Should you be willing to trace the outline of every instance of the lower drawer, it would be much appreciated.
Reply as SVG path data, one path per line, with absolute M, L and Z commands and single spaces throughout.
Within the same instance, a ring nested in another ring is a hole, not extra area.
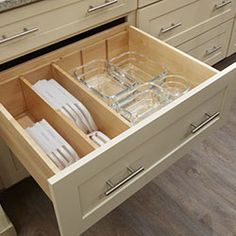
M 217 27 L 212 29 L 205 33 L 185 43 L 178 46 L 176 47 L 179 49 L 200 60 L 210 65 L 213 65 L 223 59 L 227 56 L 227 51 L 231 35 L 231 31 L 233 23 L 233 19 Z
M 235 64 L 220 72 L 172 47 L 137 29 L 124 24 L 93 36 L 15 68 L 0 74 L 3 79 L 0 83 L 0 135 L 9 146 L 23 165 L 35 179 L 52 201 L 55 209 L 60 230 L 63 236 L 77 236 L 141 188 L 153 178 L 167 168 L 191 148 L 195 142 L 203 138 L 226 120 L 234 91 L 236 68 Z M 71 69 L 96 58 L 104 58 L 109 59 L 120 54 L 125 51 L 134 51 L 159 61 L 168 68 L 169 73 L 181 74 L 193 85 L 191 90 L 134 126 L 113 110 L 82 84 L 72 77 Z M 33 91 L 32 86 L 39 80 L 53 78 L 86 106 L 90 111 L 99 129 L 111 138 L 109 142 L 100 147 L 94 144 L 81 130 L 76 127 L 58 111 L 51 108 L 45 100 L 41 98 Z M 63 170 L 59 170 L 23 129 L 44 118 L 67 140 L 82 158 Z
M 127 189 L 133 182 L 129 180 L 140 178 L 160 163 L 174 150 L 177 150 L 188 143 L 197 136 L 214 126 L 218 126 L 220 122 L 225 94 L 225 88 L 212 95 L 206 96 L 200 104 L 195 107 L 190 112 L 186 110 L 181 116 L 166 127 L 162 127 L 155 135 L 119 159 L 116 163 L 109 166 L 79 186 L 79 195 L 83 217 L 88 217 L 98 210 L 100 206 L 108 204 L 108 201 L 113 201 L 116 199 L 108 197 L 115 194 L 119 194 L 122 190 Z

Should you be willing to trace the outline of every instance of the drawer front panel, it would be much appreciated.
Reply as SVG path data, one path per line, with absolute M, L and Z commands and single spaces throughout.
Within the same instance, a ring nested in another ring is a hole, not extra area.
M 6 26 L 0 27 L 0 47 L 1 53 L 0 58 L 0 62 L 3 62 L 50 44 L 72 35 L 100 24 L 126 14 L 136 9 L 137 5 L 136 1 L 118 0 L 109 1 L 108 4 L 104 4 L 104 0 L 100 1 L 94 1 L 81 1 L 35 16 Z
M 178 46 L 179 49 L 200 60 L 210 65 L 212 65 L 218 62 L 226 57 L 230 38 L 231 34 L 232 24 L 233 26 L 233 20 L 230 20 L 230 21 L 219 26 L 211 30 L 206 33 L 201 35 L 196 38 Z
M 229 4 L 223 6 L 219 8 L 217 6 L 219 5 L 219 1 L 210 1 L 196 0 L 190 4 L 178 9 L 173 11 L 169 11 L 165 14 L 162 14 L 163 10 L 165 13 L 165 1 L 150 6 L 140 10 L 138 10 L 138 27 L 155 36 L 167 42 L 172 45 L 176 46 L 191 39 L 200 34 L 205 32 L 209 29 L 218 25 L 230 19 L 234 16 L 236 7 L 236 1 L 230 1 Z
M 227 56 L 229 56 L 236 52 L 236 21 L 234 17 L 234 24 L 231 36 L 229 48 Z
M 162 159 L 164 157 L 173 150 L 178 149 L 185 143 L 189 142 L 194 136 L 198 134 L 201 130 L 196 134 L 192 134 L 193 127 L 190 125 L 193 124 L 197 126 L 209 118 L 204 114 L 216 114 L 215 118 L 205 126 L 209 127 L 217 122 L 220 116 L 216 115 L 218 112 L 221 113 L 222 103 L 224 99 L 224 95 L 225 89 L 208 100 L 203 102 L 203 103 L 188 114 L 185 115 L 147 141 L 123 157 L 115 164 L 110 166 L 94 177 L 81 185 L 79 189 L 81 205 L 81 209 L 85 218 L 91 214 L 97 207 L 101 207 L 108 200 L 113 200 L 108 196 L 113 196 L 127 187 L 131 183 L 140 178 Z M 127 177 L 137 170 L 137 176 L 127 180 Z M 128 181 L 122 185 L 121 181 Z M 204 130 L 205 127 L 201 128 Z
M 222 124 L 229 110 L 228 104 L 230 104 L 229 100 L 232 95 L 231 84 L 234 77 L 235 69 L 235 65 L 214 77 L 208 83 L 197 88 L 187 99 L 183 97 L 173 105 L 174 107 L 160 117 L 157 113 L 151 116 L 148 124 L 141 124 L 130 129 L 120 136 L 114 139 L 109 148 L 105 146 L 97 151 L 96 159 L 94 153 L 88 156 L 84 162 L 67 169 L 64 173 L 60 173 L 50 179 L 49 180 L 53 201 L 62 235 L 67 235 L 71 232 L 75 232 L 74 235 L 81 233 L 141 188 L 153 178 L 167 168 L 191 148 L 194 142 L 204 137 L 212 130 Z M 191 134 L 191 124 L 195 125 L 194 130 L 194 134 Z M 133 175 L 126 169 L 130 168 L 134 171 Z M 76 221 L 68 221 L 69 216 Z M 208 113 L 215 116 L 210 117 L 205 114 Z

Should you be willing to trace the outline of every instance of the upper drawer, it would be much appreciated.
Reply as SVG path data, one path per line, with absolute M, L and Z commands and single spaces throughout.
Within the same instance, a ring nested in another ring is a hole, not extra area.
M 85 30 L 126 14 L 136 9 L 137 5 L 135 0 L 128 1 L 126 0 L 112 0 L 105 2 L 103 0 L 97 1 L 91 0 L 89 1 L 80 1 L 73 2 L 65 6 L 38 14 L 28 18 L 20 20 L 11 24 L 3 25 L 0 28 L 0 48 L 1 52 L 0 59 L 0 63 L 4 62 L 42 47 Z
M 142 9 L 138 10 L 137 17 L 137 23 L 138 27 L 142 29 L 160 39 L 164 40 L 168 43 L 172 45 L 176 46 L 190 39 L 195 37 L 200 34 L 234 17 L 235 13 L 236 5 L 236 1 L 210 1 L 198 0 L 192 1 L 192 3 L 184 6 L 184 7 L 179 6 L 175 6 L 178 1 L 174 2 L 172 7 L 168 9 L 168 5 L 173 1 L 165 0 L 158 3 L 154 4 Z
M 121 25 L 44 56 L 0 74 L 2 81 L 0 85 L 0 135 L 53 202 L 62 236 L 77 236 L 122 202 L 181 157 L 197 141 L 205 137 L 208 133 L 221 125 L 227 116 L 234 91 L 236 65 L 233 65 L 222 72 L 216 70 L 204 64 L 174 48 L 135 28 L 125 25 Z M 192 90 L 157 111 L 139 123 L 133 126 L 119 114 L 113 110 L 82 84 L 71 75 L 71 69 L 96 58 L 105 58 L 109 59 L 127 50 L 143 54 L 162 63 L 168 68 L 170 73 L 183 75 L 192 85 Z M 45 100 L 38 96 L 32 88 L 33 84 L 40 80 L 53 78 L 78 99 L 89 109 L 100 131 L 101 131 L 112 139 L 101 147 L 96 146 L 88 137 L 60 112 L 51 108 Z M 56 166 L 23 129 L 44 118 L 71 144 L 82 158 L 75 163 L 61 171 Z

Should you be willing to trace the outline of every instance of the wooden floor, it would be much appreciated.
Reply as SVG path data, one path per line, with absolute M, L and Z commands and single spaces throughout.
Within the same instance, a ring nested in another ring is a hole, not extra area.
M 198 145 L 187 155 L 129 199 L 83 234 L 83 236 L 236 236 L 236 100 L 235 100 L 228 123 L 202 143 Z M 1 204 L 13 222 L 20 236 L 55 236 L 59 235 L 56 221 L 52 205 L 44 194 L 32 179 L 28 179 L 5 191 L 0 196 Z M 216 65 L 220 69 L 235 60 L 236 56 Z

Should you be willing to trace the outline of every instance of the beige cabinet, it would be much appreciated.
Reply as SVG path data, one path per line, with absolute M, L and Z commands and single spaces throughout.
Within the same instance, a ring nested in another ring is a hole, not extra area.
M 0 63 L 5 62 L 51 44 L 79 33 L 90 28 L 94 27 L 120 17 L 126 16 L 137 8 L 137 0 L 111 0 L 107 1 L 101 0 L 92 0 L 84 1 L 74 0 L 64 1 L 60 0 L 58 1 L 41 1 L 37 3 L 2 13 L 0 19 L 0 48 L 1 52 L 0 57 Z
M 0 171 L 1 183 L 0 187 L 5 188 L 6 188 L 18 182 L 28 176 L 30 175 L 28 173 L 11 151 L 8 147 L 3 140 L 0 139 Z
M 226 121 L 234 93 L 236 69 L 236 63 L 221 72 L 172 47 L 134 27 L 123 24 L 73 44 L 7 71 L 0 74 L 2 81 L 0 85 L 0 135 L 11 149 L 22 164 L 34 178 L 53 202 L 60 230 L 62 236 L 77 236 L 111 211 L 189 151 L 195 143 L 203 139 Z M 73 78 L 70 71 L 72 67 L 80 65 L 96 58 L 105 58 L 109 59 L 127 50 L 134 51 L 145 55 L 166 65 L 171 73 L 181 74 L 187 78 L 193 87 L 189 92 L 154 113 L 136 125 L 131 125 L 127 120 L 112 109 L 79 82 Z M 103 146 L 98 147 L 80 130 L 76 127 L 61 113 L 53 109 L 40 97 L 33 91 L 32 86 L 37 80 L 53 78 L 83 103 L 90 111 L 100 130 L 113 139 Z M 27 134 L 23 129 L 44 118 L 69 142 L 82 158 L 64 170 L 59 170 L 55 165 Z
M 236 0 L 222 1 L 214 0 L 210 1 L 200 0 L 177 0 L 175 1 L 167 0 L 157 1 L 154 3 L 137 10 L 137 26 L 141 29 L 162 40 L 176 47 L 191 40 L 199 36 L 206 33 L 210 30 L 212 30 L 216 27 L 234 18 L 236 10 Z M 228 47 L 228 40 L 225 40 L 223 48 Z
M 233 23 L 233 19 L 229 21 L 224 23 L 193 39 L 189 41 L 178 46 L 177 47 L 181 50 L 198 59 L 210 65 L 213 65 L 227 56 L 228 45 L 229 45 Z

